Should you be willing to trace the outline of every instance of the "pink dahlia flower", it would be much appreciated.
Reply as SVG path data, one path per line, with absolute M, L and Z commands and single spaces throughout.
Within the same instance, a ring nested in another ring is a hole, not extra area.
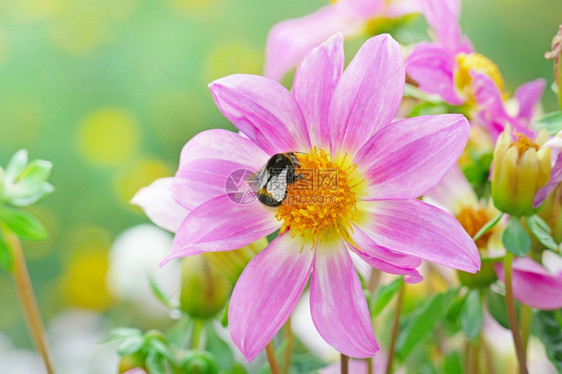
M 287 72 L 298 65 L 310 50 L 337 32 L 342 32 L 345 37 L 350 37 L 362 34 L 366 31 L 368 22 L 378 18 L 398 18 L 407 14 L 419 12 L 418 0 L 339 0 L 321 8 L 315 12 L 299 18 L 286 20 L 275 25 L 271 30 L 268 36 L 266 48 L 266 57 L 264 75 L 269 78 L 280 81 Z
M 211 130 L 200 133 L 182 149 L 179 169 L 171 185 L 172 197 L 189 213 L 177 230 L 168 260 L 207 252 L 236 250 L 280 229 L 280 234 L 248 264 L 234 288 L 229 309 L 229 325 L 233 340 L 248 360 L 252 360 L 274 336 L 288 319 L 310 278 L 311 315 L 320 335 L 338 351 L 356 358 L 370 357 L 378 351 L 364 294 L 349 252 L 354 251 L 369 264 L 388 273 L 404 275 L 408 282 L 421 281 L 417 268 L 425 260 L 470 272 L 478 271 L 480 260 L 475 244 L 455 219 L 444 211 L 416 199 L 437 184 L 457 159 L 468 139 L 468 123 L 462 115 L 451 114 L 413 118 L 392 122 L 402 98 L 405 78 L 403 59 L 399 44 L 386 34 L 368 39 L 344 72 L 343 35 L 338 34 L 308 53 L 297 70 L 292 92 L 271 79 L 250 75 L 232 75 L 213 82 L 210 88 L 218 108 L 241 131 Z M 304 179 L 287 185 L 286 200 L 275 208 L 264 205 L 251 194 L 241 193 L 249 190 L 248 176 L 262 168 L 274 154 L 295 152 Z M 312 182 L 314 188 L 302 188 Z
M 522 258 L 515 258 L 512 265 L 512 280 L 514 297 L 521 302 L 536 309 L 547 310 L 562 308 L 562 271 L 554 272 L 550 272 L 538 263 L 528 257 Z M 504 271 L 503 264 L 499 263 L 494 266 L 498 277 L 504 282 Z
M 459 22 L 461 7 L 461 0 L 420 0 L 422 12 L 432 30 L 433 42 L 420 42 L 413 50 L 407 60 L 407 74 L 415 80 L 423 91 L 441 96 L 447 103 L 454 105 L 466 104 L 473 106 L 474 120 L 489 132 L 494 141 L 503 130 L 506 124 L 510 124 L 515 130 L 528 136 L 533 134 L 530 124 L 535 108 L 541 97 L 546 83 L 544 79 L 539 79 L 527 83 L 518 88 L 514 96 L 516 107 L 515 113 L 508 114 L 502 77 L 497 66 L 485 56 L 476 53 L 468 37 L 462 34 Z

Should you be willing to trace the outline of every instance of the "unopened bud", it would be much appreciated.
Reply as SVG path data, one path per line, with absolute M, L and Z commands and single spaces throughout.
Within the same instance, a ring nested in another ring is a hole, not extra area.
M 498 138 L 494 151 L 492 181 L 492 196 L 494 204 L 499 210 L 514 216 L 526 216 L 533 215 L 536 211 L 532 209 L 535 193 L 549 181 L 551 170 L 550 148 L 540 148 L 546 139 L 546 132 L 540 132 L 535 142 L 522 134 L 515 134 L 515 142 L 513 138 L 509 124 Z
M 210 263 L 204 255 L 196 255 L 182 259 L 181 270 L 182 286 L 180 294 L 180 308 L 189 315 L 196 318 L 210 318 L 222 310 L 228 299 L 232 288 L 231 284 L 225 279 L 214 265 Z M 217 254 L 213 252 L 211 255 Z
M 214 355 L 208 352 L 198 351 L 189 351 L 181 360 L 181 366 L 186 374 L 218 374 L 218 368 Z

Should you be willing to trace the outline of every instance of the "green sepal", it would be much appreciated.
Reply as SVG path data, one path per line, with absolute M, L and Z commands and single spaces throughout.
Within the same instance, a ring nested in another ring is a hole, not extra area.
M 513 254 L 517 256 L 523 257 L 528 253 L 531 248 L 531 240 L 529 236 L 521 224 L 520 217 L 510 216 L 509 222 L 502 235 L 502 243 L 506 250 Z

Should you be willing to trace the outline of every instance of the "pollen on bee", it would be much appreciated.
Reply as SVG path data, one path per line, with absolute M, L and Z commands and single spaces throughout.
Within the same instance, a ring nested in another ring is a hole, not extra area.
M 333 161 L 329 154 L 320 149 L 314 148 L 307 154 L 299 154 L 298 159 L 302 166 L 297 170 L 303 177 L 299 180 L 287 186 L 287 198 L 278 208 L 276 218 L 283 222 L 281 231 L 291 231 L 294 236 L 298 235 L 309 238 L 315 241 L 320 240 L 327 235 L 344 236 L 349 232 L 352 222 L 357 220 L 357 195 L 364 180 L 356 170 L 356 165 L 350 162 L 345 155 L 337 161 Z

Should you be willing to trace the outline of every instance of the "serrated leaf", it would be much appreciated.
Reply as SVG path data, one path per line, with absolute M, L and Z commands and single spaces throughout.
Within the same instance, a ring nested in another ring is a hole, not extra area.
M 470 290 L 468 293 L 462 308 L 460 316 L 461 326 L 463 331 L 469 340 L 474 341 L 480 334 L 483 323 L 483 310 L 479 290 Z
M 506 250 L 507 250 L 513 254 L 521 257 L 527 254 L 531 247 L 531 240 L 529 236 L 521 224 L 519 217 L 511 216 L 509 220 L 508 224 L 504 231 L 502 235 L 502 243 Z
M 143 347 L 145 343 L 145 338 L 141 335 L 130 335 L 122 340 L 118 347 L 117 351 L 120 356 L 124 356 L 130 354 L 132 354 L 138 351 Z
M 536 323 L 539 337 L 543 344 L 548 357 L 559 373 L 562 373 L 562 324 L 558 321 L 562 317 L 560 309 L 555 311 L 538 311 L 536 315 Z M 557 313 L 559 318 L 557 320 Z
M 147 356 L 145 363 L 150 374 L 165 374 L 166 372 L 164 358 L 161 354 L 155 351 L 150 351 Z
M 562 112 L 558 111 L 546 114 L 537 120 L 533 122 L 532 126 L 538 131 L 545 129 L 548 135 L 556 135 L 562 128 Z
M 537 239 L 547 248 L 551 250 L 556 250 L 558 247 L 556 243 L 549 233 L 550 229 L 546 223 L 540 217 L 536 216 L 531 216 L 533 217 L 528 217 L 526 221 L 528 226 L 530 230 Z M 545 228 L 545 224 L 548 229 L 548 232 Z
M 503 216 L 503 212 L 499 212 L 493 219 L 489 221 L 477 232 L 473 238 L 474 241 L 478 240 L 479 238 L 495 226 Z
M 40 221 L 28 213 L 15 209 L 5 207 L 0 212 L 0 221 L 4 223 L 9 229 L 19 237 L 26 240 L 40 240 L 44 239 L 49 235 L 46 229 Z
M 409 315 L 403 317 L 396 345 L 398 359 L 405 360 L 417 345 L 426 339 L 429 334 L 446 315 L 450 305 L 458 293 L 459 289 L 454 289 L 443 293 L 435 295 L 429 299 L 415 310 Z
M 12 252 L 9 247 L 3 235 L 3 234 L 0 229 L 0 266 L 1 266 L 10 272 L 12 272 L 14 267 L 14 260 Z
M 373 316 L 377 316 L 385 307 L 392 299 L 404 284 L 403 277 L 400 277 L 395 280 L 389 284 L 384 286 L 379 287 L 371 298 L 369 303 L 369 307 L 370 311 Z

